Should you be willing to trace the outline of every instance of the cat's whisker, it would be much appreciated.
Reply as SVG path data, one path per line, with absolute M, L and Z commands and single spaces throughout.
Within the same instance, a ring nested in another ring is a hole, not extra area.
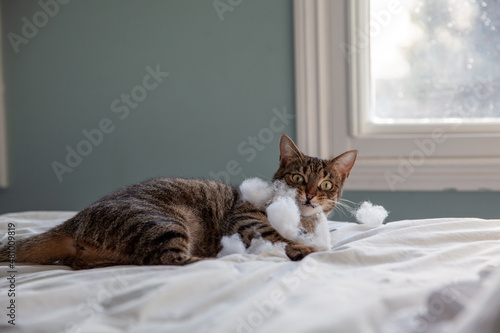
M 325 199 L 328 201 L 337 204 L 335 205 L 344 206 L 348 208 L 352 208 L 348 205 L 350 204 L 354 204 L 355 206 L 356 204 L 350 201 L 342 199 L 338 200 L 330 199 Z
M 335 200 L 331 199 L 327 199 L 327 201 L 334 203 L 335 205 L 334 211 L 337 211 L 342 214 L 346 216 L 352 215 L 352 214 L 355 210 L 351 205 L 357 206 L 358 204 L 346 199 Z
M 346 202 L 350 204 L 358 206 L 360 204 L 355 202 L 354 202 L 350 200 L 343 198 L 342 198 L 338 201 Z
M 337 206 L 338 210 L 345 212 L 347 214 L 351 212 L 352 210 L 351 211 L 350 207 L 341 205 L 339 205 Z
M 335 210 L 336 214 L 338 212 L 339 215 L 343 217 L 349 217 L 349 216 L 348 212 L 345 211 L 341 209 L 339 209 Z

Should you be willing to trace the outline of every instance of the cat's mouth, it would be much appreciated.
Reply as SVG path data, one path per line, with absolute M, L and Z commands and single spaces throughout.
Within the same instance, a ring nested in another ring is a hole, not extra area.
M 312 215 L 316 213 L 318 213 L 318 207 L 321 205 L 313 203 L 312 202 L 308 200 L 304 201 L 301 200 L 300 203 L 300 207 L 301 215 L 303 216 L 307 216 Z

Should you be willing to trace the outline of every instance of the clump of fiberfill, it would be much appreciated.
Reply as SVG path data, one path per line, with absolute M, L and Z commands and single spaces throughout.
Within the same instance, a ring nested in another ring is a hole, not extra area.
M 272 243 L 261 238 L 253 239 L 248 249 L 245 246 L 239 234 L 234 234 L 230 236 L 223 236 L 221 240 L 222 249 L 217 256 L 218 258 L 232 254 L 271 254 L 275 256 L 287 257 L 285 251 L 285 243 Z
M 249 202 L 258 208 L 264 208 L 271 200 L 274 194 L 273 184 L 258 178 L 252 178 L 244 181 L 240 186 L 240 190 L 243 201 Z
M 261 209 L 266 208 L 266 212 L 269 222 L 283 237 L 300 243 L 306 245 L 314 246 L 319 250 L 329 250 L 331 240 L 326 216 L 322 213 L 317 215 L 318 222 L 317 227 L 314 233 L 307 233 L 301 228 L 300 221 L 301 217 L 299 208 L 296 201 L 296 191 L 280 181 L 268 182 L 258 178 L 251 178 L 243 182 L 240 186 L 240 191 L 242 196 L 242 200 L 247 201 Z M 266 246 L 251 246 L 246 250 L 239 235 L 223 236 L 222 243 L 223 248 L 219 255 L 221 256 L 233 253 L 254 253 L 265 250 Z M 274 251 L 282 249 L 284 252 L 284 244 L 280 245 L 274 244 L 266 249 Z M 261 240 L 266 243 L 270 243 L 263 240 Z
M 387 218 L 388 214 L 387 210 L 382 206 L 378 205 L 374 205 L 368 201 L 364 201 L 357 210 L 353 213 L 357 221 L 362 224 L 375 227 L 383 224 L 384 220 Z

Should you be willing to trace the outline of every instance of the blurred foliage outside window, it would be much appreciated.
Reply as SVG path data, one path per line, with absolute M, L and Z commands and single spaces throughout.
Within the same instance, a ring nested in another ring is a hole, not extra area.
M 371 45 L 370 49 L 371 77 L 374 100 L 369 119 L 375 123 L 429 123 L 461 121 L 475 123 L 500 121 L 500 0 L 399 0 L 400 9 L 391 15 L 386 9 L 395 0 L 370 0 L 371 26 Z

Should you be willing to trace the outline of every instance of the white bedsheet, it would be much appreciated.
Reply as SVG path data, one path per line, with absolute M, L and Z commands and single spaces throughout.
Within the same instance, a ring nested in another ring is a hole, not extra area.
M 467 326 L 477 327 L 481 308 L 490 306 L 488 287 L 500 297 L 499 276 L 490 272 L 500 265 L 500 220 L 463 219 L 449 218 L 401 221 L 373 228 L 351 223 L 331 223 L 332 250 L 311 255 L 299 262 L 292 262 L 279 253 L 265 255 L 237 254 L 180 267 L 166 266 L 123 266 L 77 271 L 61 266 L 38 266 L 17 264 L 15 268 L 15 297 L 8 297 L 10 269 L 4 262 L 0 268 L 0 332 L 278 332 L 458 332 L 469 332 Z M 46 230 L 72 216 L 73 212 L 26 212 L 0 216 L 0 241 L 5 243 L 8 222 L 15 223 L 17 239 Z M 15 303 L 15 326 L 9 324 L 8 307 L 13 298 Z M 498 309 L 492 309 L 492 317 L 499 313 Z

